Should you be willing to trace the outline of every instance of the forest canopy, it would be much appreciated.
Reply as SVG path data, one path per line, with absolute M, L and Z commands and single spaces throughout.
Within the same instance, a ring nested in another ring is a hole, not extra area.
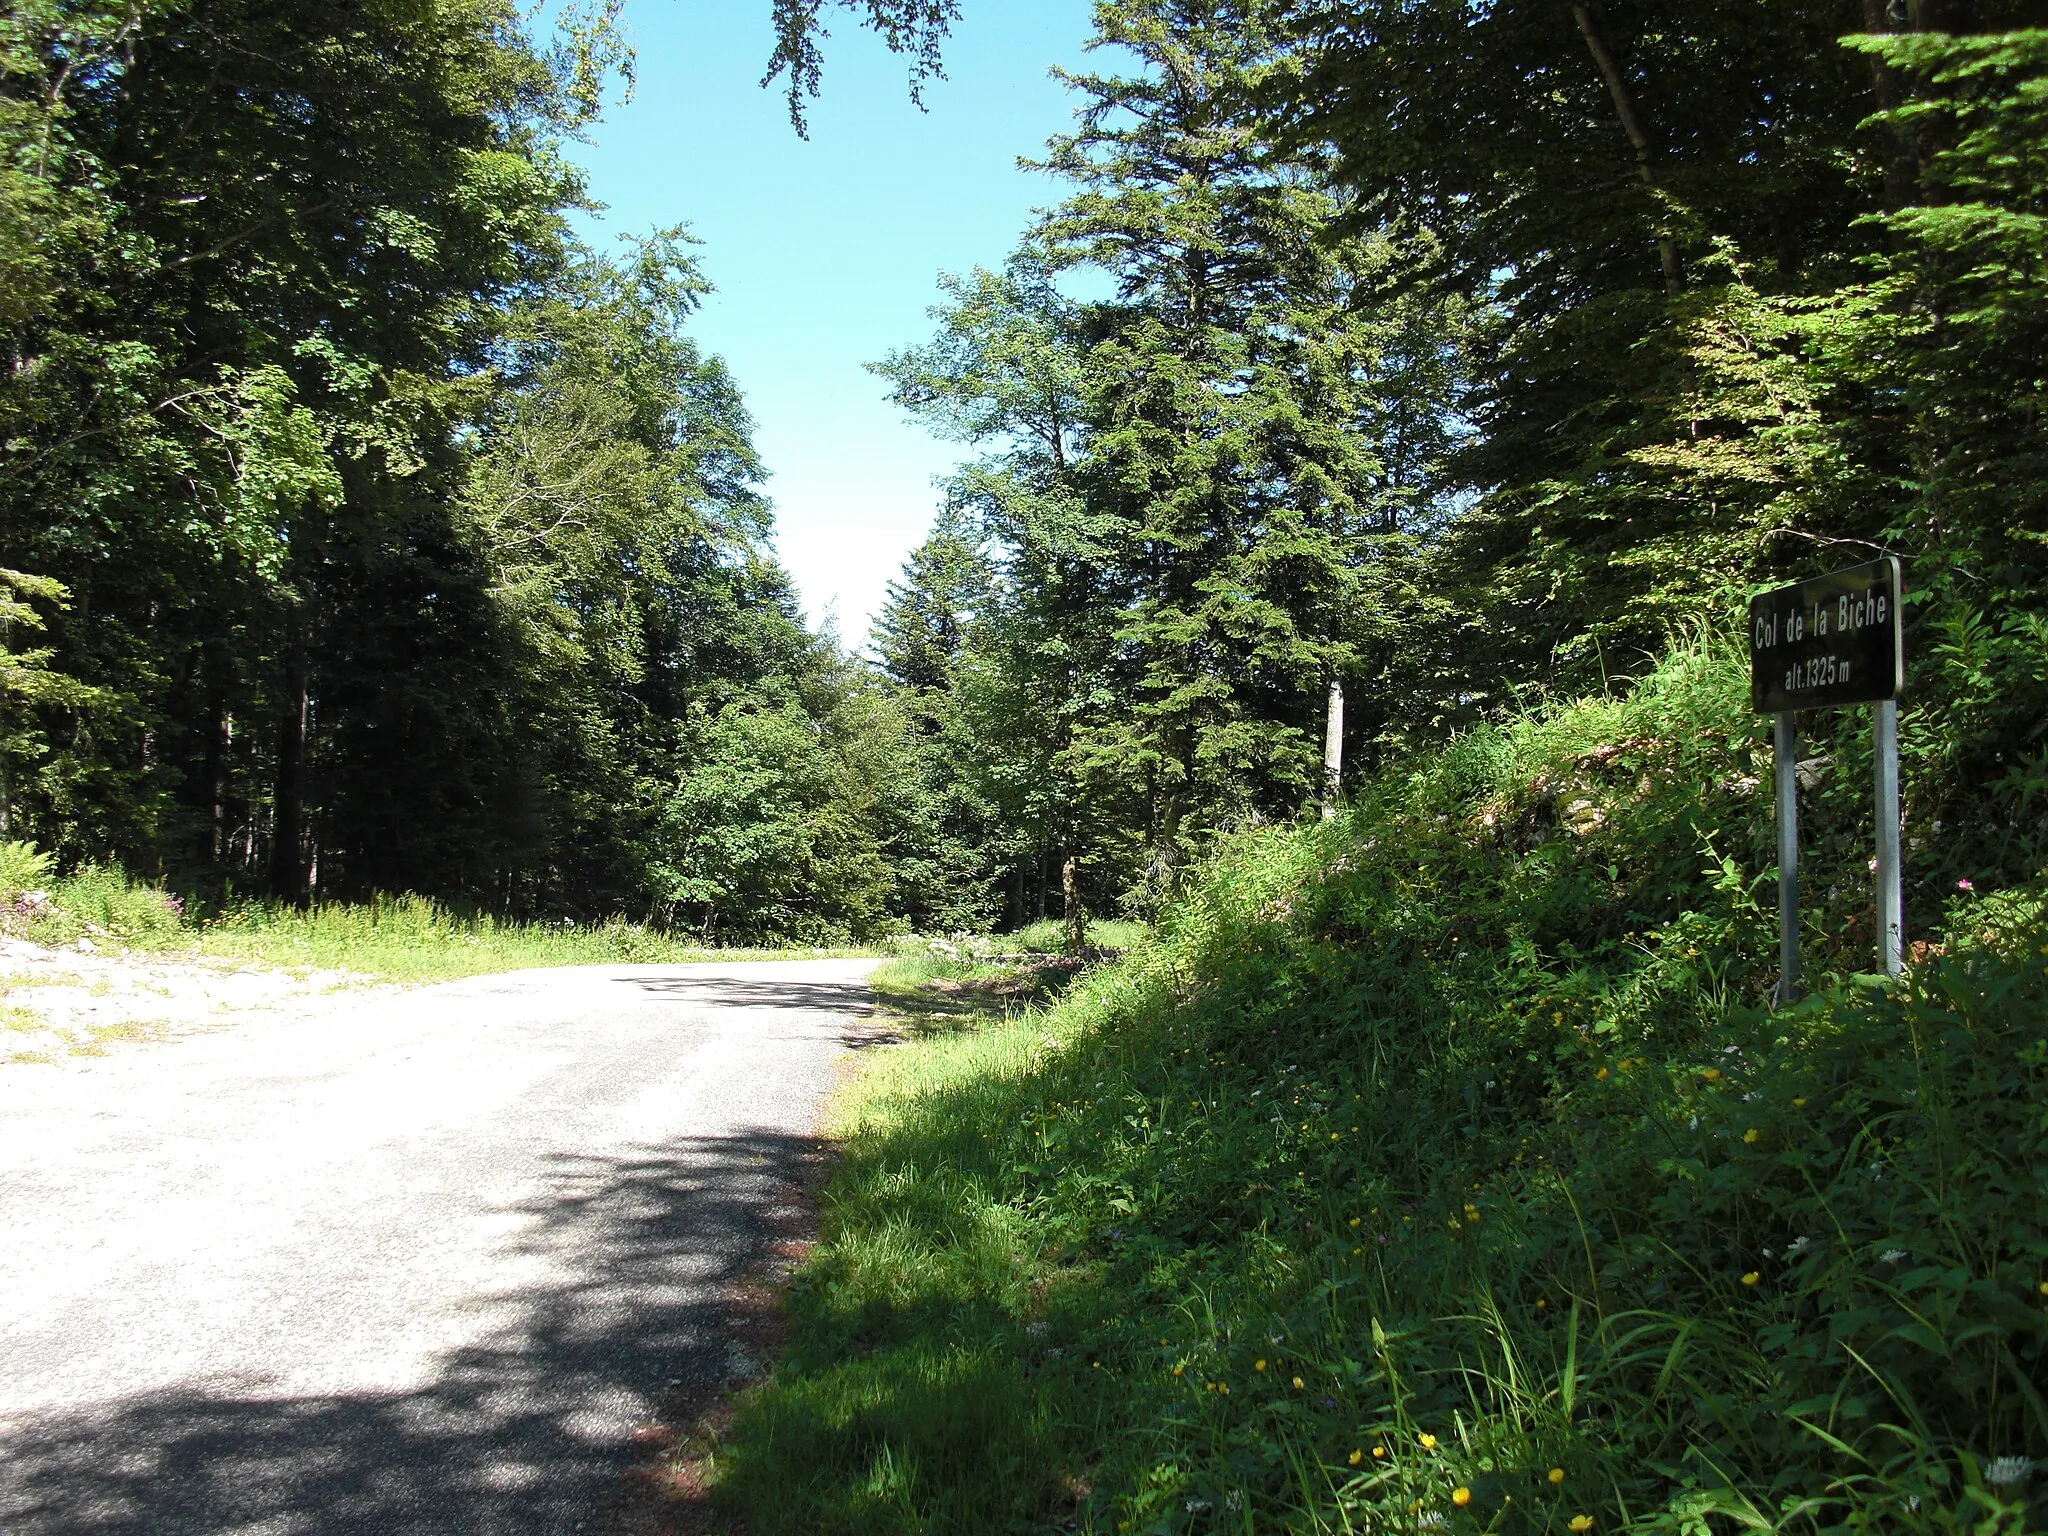
M 1149 915 L 1220 837 L 1334 807 L 1354 777 L 1532 700 L 1625 684 L 1679 635 L 1720 624 L 1749 586 L 1892 552 L 1907 560 L 1916 656 L 1966 657 L 1973 685 L 1946 784 L 2037 778 L 2044 681 L 2042 387 L 2048 35 L 2022 0 L 1851 0 L 1665 8 L 1629 0 L 1103 0 L 1093 68 L 1068 76 L 1075 118 L 1038 159 L 1050 196 L 1011 254 L 941 280 L 932 333 L 874 364 L 903 409 L 970 450 L 861 657 L 808 630 L 772 549 L 773 519 L 740 390 L 689 331 L 706 286 L 684 226 L 594 249 L 571 231 L 588 198 L 568 150 L 631 64 L 615 1 L 568 9 L 545 38 L 506 0 L 362 0 L 310 10 L 253 0 L 9 0 L 0 32 L 0 624 L 0 834 L 163 879 L 205 901 L 342 899 L 407 890 L 506 915 L 631 916 L 720 938 L 823 937 L 1020 922 L 1064 905 Z M 800 109 L 820 84 L 825 23 L 844 10 L 933 79 L 954 0 L 775 3 L 767 81 Z

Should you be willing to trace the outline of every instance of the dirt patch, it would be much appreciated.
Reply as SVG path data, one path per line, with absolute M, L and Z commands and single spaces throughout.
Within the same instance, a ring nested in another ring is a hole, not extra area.
M 364 983 L 368 978 L 342 970 L 278 970 L 188 955 L 165 955 L 123 950 L 88 938 L 62 949 L 0 936 L 0 1062 L 48 1060 L 103 1051 L 116 1041 L 156 1039 Z

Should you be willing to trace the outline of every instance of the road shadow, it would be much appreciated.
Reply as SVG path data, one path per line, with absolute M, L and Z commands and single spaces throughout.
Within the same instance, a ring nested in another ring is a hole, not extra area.
M 185 1533 L 297 1536 L 598 1532 L 623 1528 L 625 1475 L 636 1454 L 621 1428 L 680 1390 L 757 1375 L 762 1363 L 744 1357 L 724 1295 L 740 1281 L 757 1283 L 807 1225 L 802 1199 L 825 1154 L 812 1138 L 763 1134 L 678 1141 L 628 1157 L 557 1156 L 539 1194 L 517 1208 L 530 1220 L 517 1244 L 546 1277 L 512 1298 L 515 1319 L 486 1343 L 449 1355 L 432 1381 L 416 1391 L 284 1398 L 255 1389 L 181 1390 L 0 1421 L 0 1530 L 12 1536 L 181 1536 Z
M 873 993 L 864 981 L 831 982 L 717 977 L 662 976 L 619 978 L 623 983 L 645 993 L 706 1006 L 828 1012 L 864 1016 L 873 1011 Z

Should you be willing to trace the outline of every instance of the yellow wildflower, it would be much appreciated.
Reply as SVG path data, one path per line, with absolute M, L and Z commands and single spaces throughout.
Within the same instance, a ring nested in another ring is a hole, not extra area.
M 1262 1358 L 1255 1361 L 1254 1368 L 1256 1372 L 1264 1372 L 1267 1367 L 1267 1361 Z
M 1470 1504 L 1472 1497 L 1471 1490 L 1467 1487 L 1461 1486 L 1453 1490 L 1451 1497 L 1453 1503 L 1459 1507 L 1463 1507 Z
M 1417 1439 L 1424 1450 L 1434 1450 L 1438 1444 L 1437 1436 L 1427 1433 L 1420 1433 Z
M 1742 1138 L 1745 1144 L 1754 1145 L 1760 1140 L 1760 1131 L 1754 1127 L 1746 1130 Z
M 1182 1363 L 1178 1363 L 1174 1366 L 1172 1374 L 1177 1377 L 1181 1376 L 1184 1372 L 1186 1363 Z
M 1593 1518 L 1587 1515 L 1581 1514 L 1573 1517 L 1569 1524 L 1570 1530 L 1575 1533 L 1583 1533 L 1592 1529 L 1594 1523 Z
M 1610 1073 L 1607 1067 L 1603 1066 L 1596 1071 L 1595 1075 L 1596 1081 L 1604 1081 L 1609 1077 Z
M 1355 1467 L 1361 1463 L 1364 1454 L 1361 1449 L 1354 1449 L 1347 1458 L 1348 1464 Z
M 1719 1070 L 1714 1068 L 1708 1068 L 1702 1073 L 1702 1077 L 1709 1083 L 1717 1082 L 1720 1078 L 1721 1074 Z
M 1292 1387 L 1297 1390 L 1302 1390 L 1305 1385 L 1303 1378 L 1298 1375 L 1291 1377 Z
M 1349 1220 L 1349 1226 L 1353 1229 L 1358 1229 L 1361 1225 L 1361 1218 L 1354 1217 Z
M 1377 1459 L 1384 1458 L 1386 1454 L 1386 1450 L 1384 1445 L 1375 1445 L 1372 1450 L 1373 1457 Z
M 1741 1278 L 1741 1283 L 1745 1286 L 1753 1287 L 1760 1282 L 1760 1272 L 1752 1271 L 1744 1274 Z
M 1805 1097 L 1796 1097 L 1791 1101 L 1795 1108 L 1804 1108 L 1808 1100 Z
M 1561 1484 L 1565 1479 L 1565 1471 L 1560 1467 L 1552 1467 L 1547 1474 L 1547 1480 L 1553 1485 Z

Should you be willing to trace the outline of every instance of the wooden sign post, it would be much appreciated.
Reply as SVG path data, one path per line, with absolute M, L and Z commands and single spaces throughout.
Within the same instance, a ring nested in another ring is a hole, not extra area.
M 1898 777 L 1897 701 L 1904 684 L 1900 567 L 1897 558 L 1887 558 L 1759 594 L 1749 603 L 1753 709 L 1773 715 L 1778 842 L 1781 976 L 1774 999 L 1781 1005 L 1794 997 L 1799 975 L 1796 710 L 1866 703 L 1874 704 L 1878 959 L 1886 974 L 1896 976 L 1902 970 L 1903 934 Z

